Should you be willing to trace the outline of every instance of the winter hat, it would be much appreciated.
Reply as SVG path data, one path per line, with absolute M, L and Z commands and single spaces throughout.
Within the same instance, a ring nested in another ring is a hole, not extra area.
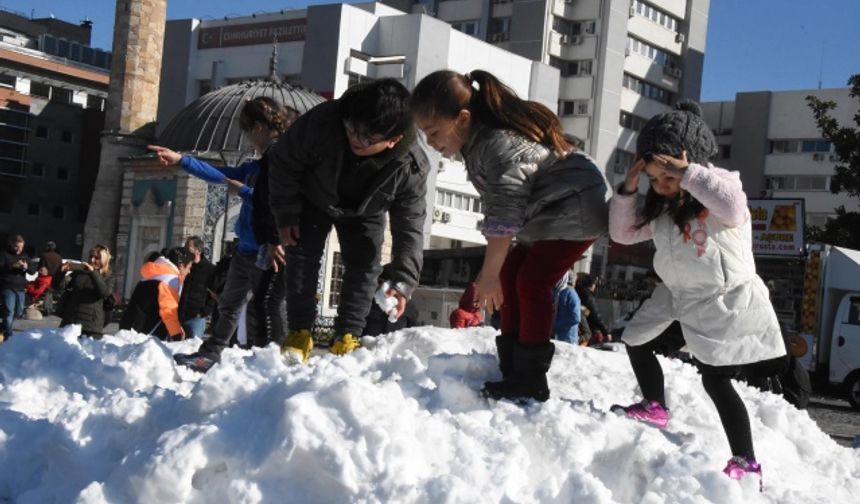
M 653 116 L 644 126 L 638 135 L 637 144 L 637 152 L 639 156 L 644 156 L 656 154 L 666 154 L 676 157 L 680 156 L 682 151 L 687 150 L 687 158 L 690 163 L 705 165 L 717 154 L 718 150 L 716 140 L 711 130 L 704 121 L 702 117 L 702 110 L 698 104 L 691 100 L 683 100 L 675 105 L 671 111 Z

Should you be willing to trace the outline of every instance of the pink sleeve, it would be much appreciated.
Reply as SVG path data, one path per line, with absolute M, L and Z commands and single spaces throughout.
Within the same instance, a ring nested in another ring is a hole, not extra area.
M 637 214 L 636 210 L 637 194 L 624 195 L 617 194 L 610 200 L 609 221 L 610 238 L 614 241 L 621 244 L 628 245 L 648 240 L 653 238 L 653 234 L 649 225 L 636 229 Z
M 737 227 L 745 222 L 749 216 L 747 197 L 743 190 L 739 172 L 730 171 L 710 165 L 706 167 L 698 164 L 690 164 L 681 181 L 681 187 L 686 190 L 699 201 L 725 226 L 729 228 Z

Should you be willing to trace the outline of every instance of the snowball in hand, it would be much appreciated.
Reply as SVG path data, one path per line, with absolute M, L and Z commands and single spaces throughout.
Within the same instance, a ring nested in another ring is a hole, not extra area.
M 374 297 L 375 301 L 382 311 L 388 315 L 388 320 L 393 323 L 397 321 L 397 311 L 398 299 L 394 296 L 386 296 L 386 294 L 390 288 L 390 283 L 385 281 L 376 292 Z

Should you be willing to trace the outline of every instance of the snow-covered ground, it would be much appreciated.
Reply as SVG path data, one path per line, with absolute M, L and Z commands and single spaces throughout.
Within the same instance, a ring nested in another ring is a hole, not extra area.
M 522 407 L 506 401 L 488 403 L 476 394 L 483 381 L 498 377 L 491 330 L 412 329 L 364 341 L 365 347 L 345 357 L 313 356 L 308 365 L 287 365 L 274 347 L 252 352 L 229 348 L 221 363 L 204 376 L 173 367 L 171 354 L 195 349 L 194 341 L 168 345 L 143 335 L 122 332 L 99 341 L 78 338 L 77 327 L 21 332 L 0 347 L 0 503 L 98 503 L 415 502 L 738 503 L 742 502 L 855 503 L 860 492 L 860 451 L 836 445 L 807 415 L 775 396 L 737 385 L 749 409 L 758 457 L 764 472 L 764 494 L 751 477 L 737 483 L 721 473 L 730 453 L 715 411 L 692 367 L 664 359 L 668 400 L 673 416 L 665 432 L 605 412 L 611 404 L 638 400 L 626 355 L 559 344 L 550 374 L 551 400 Z

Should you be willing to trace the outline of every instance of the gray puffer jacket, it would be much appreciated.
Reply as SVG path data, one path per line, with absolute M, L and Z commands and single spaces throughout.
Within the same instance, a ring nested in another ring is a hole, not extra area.
M 559 239 L 580 241 L 594 239 L 608 231 L 608 185 L 602 173 L 590 157 L 575 151 L 561 160 L 548 147 L 525 138 L 516 132 L 477 125 L 466 145 L 461 150 L 471 182 L 482 196 L 485 218 L 482 225 L 482 233 L 488 237 L 515 236 L 519 242 L 529 243 L 541 240 Z

